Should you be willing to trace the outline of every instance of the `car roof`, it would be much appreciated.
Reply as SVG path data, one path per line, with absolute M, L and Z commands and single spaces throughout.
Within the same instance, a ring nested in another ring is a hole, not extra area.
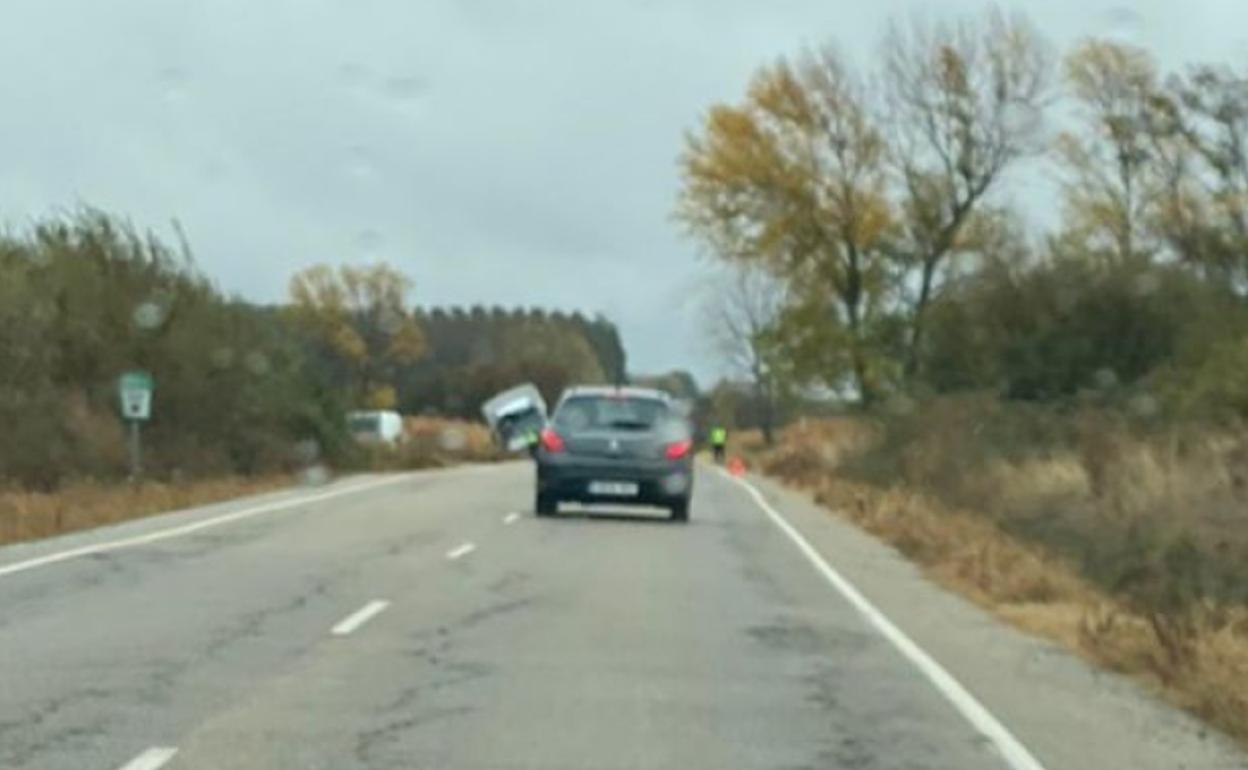
M 583 385 L 571 387 L 564 391 L 561 401 L 572 397 L 589 396 L 596 396 L 646 398 L 670 402 L 672 397 L 666 392 L 651 388 L 628 386 Z

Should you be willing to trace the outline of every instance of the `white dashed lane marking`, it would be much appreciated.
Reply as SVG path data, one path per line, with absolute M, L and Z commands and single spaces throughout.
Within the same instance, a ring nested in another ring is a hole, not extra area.
M 178 749 L 171 747 L 152 747 L 142 753 L 120 768 L 120 770 L 158 770 L 169 762 L 177 753 Z
M 356 612 L 346 618 L 332 628 L 331 633 L 336 636 L 346 636 L 357 630 L 370 620 L 388 608 L 390 603 L 385 600 L 373 600 Z

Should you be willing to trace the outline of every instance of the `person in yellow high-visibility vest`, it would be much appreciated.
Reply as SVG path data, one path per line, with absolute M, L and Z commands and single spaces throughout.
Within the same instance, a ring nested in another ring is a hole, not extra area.
M 727 439 L 727 430 L 719 424 L 711 428 L 709 436 L 711 446 L 715 462 L 722 464 L 725 458 Z

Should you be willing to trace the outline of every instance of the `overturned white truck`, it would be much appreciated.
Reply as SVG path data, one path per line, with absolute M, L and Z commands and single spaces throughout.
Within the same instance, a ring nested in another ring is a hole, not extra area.
M 503 392 L 493 397 L 482 406 L 481 411 L 496 442 L 507 451 L 517 452 L 530 449 L 535 446 L 547 422 L 547 406 L 540 392 L 534 385 L 526 383 Z

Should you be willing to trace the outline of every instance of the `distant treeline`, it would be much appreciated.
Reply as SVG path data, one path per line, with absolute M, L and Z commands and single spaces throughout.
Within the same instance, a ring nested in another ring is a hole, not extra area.
M 520 380 L 534 380 L 552 398 L 567 382 L 620 380 L 627 369 L 618 333 L 609 320 L 535 310 L 415 310 L 406 301 L 412 285 L 401 273 L 385 265 L 309 269 L 292 278 L 290 304 L 263 307 L 227 296 L 195 268 L 188 245 L 173 246 L 103 212 L 87 211 L 50 219 L 0 236 L 0 488 L 52 489 L 73 480 L 121 478 L 127 473 L 124 426 L 119 416 L 118 375 L 133 368 L 151 372 L 156 384 L 152 418 L 143 428 L 146 473 L 161 478 L 264 472 L 347 458 L 353 450 L 343 427 L 346 410 L 367 406 L 438 415 L 475 416 L 481 399 Z
M 398 381 L 398 405 L 404 412 L 441 414 L 462 417 L 477 417 L 480 404 L 495 393 L 521 382 L 534 382 L 551 404 L 568 383 L 613 383 L 627 380 L 626 356 L 616 326 L 601 316 L 589 319 L 578 313 L 550 312 L 539 308 L 510 310 L 477 306 L 467 309 L 459 307 L 418 309 L 415 319 L 426 337 L 426 355 L 403 372 Z

